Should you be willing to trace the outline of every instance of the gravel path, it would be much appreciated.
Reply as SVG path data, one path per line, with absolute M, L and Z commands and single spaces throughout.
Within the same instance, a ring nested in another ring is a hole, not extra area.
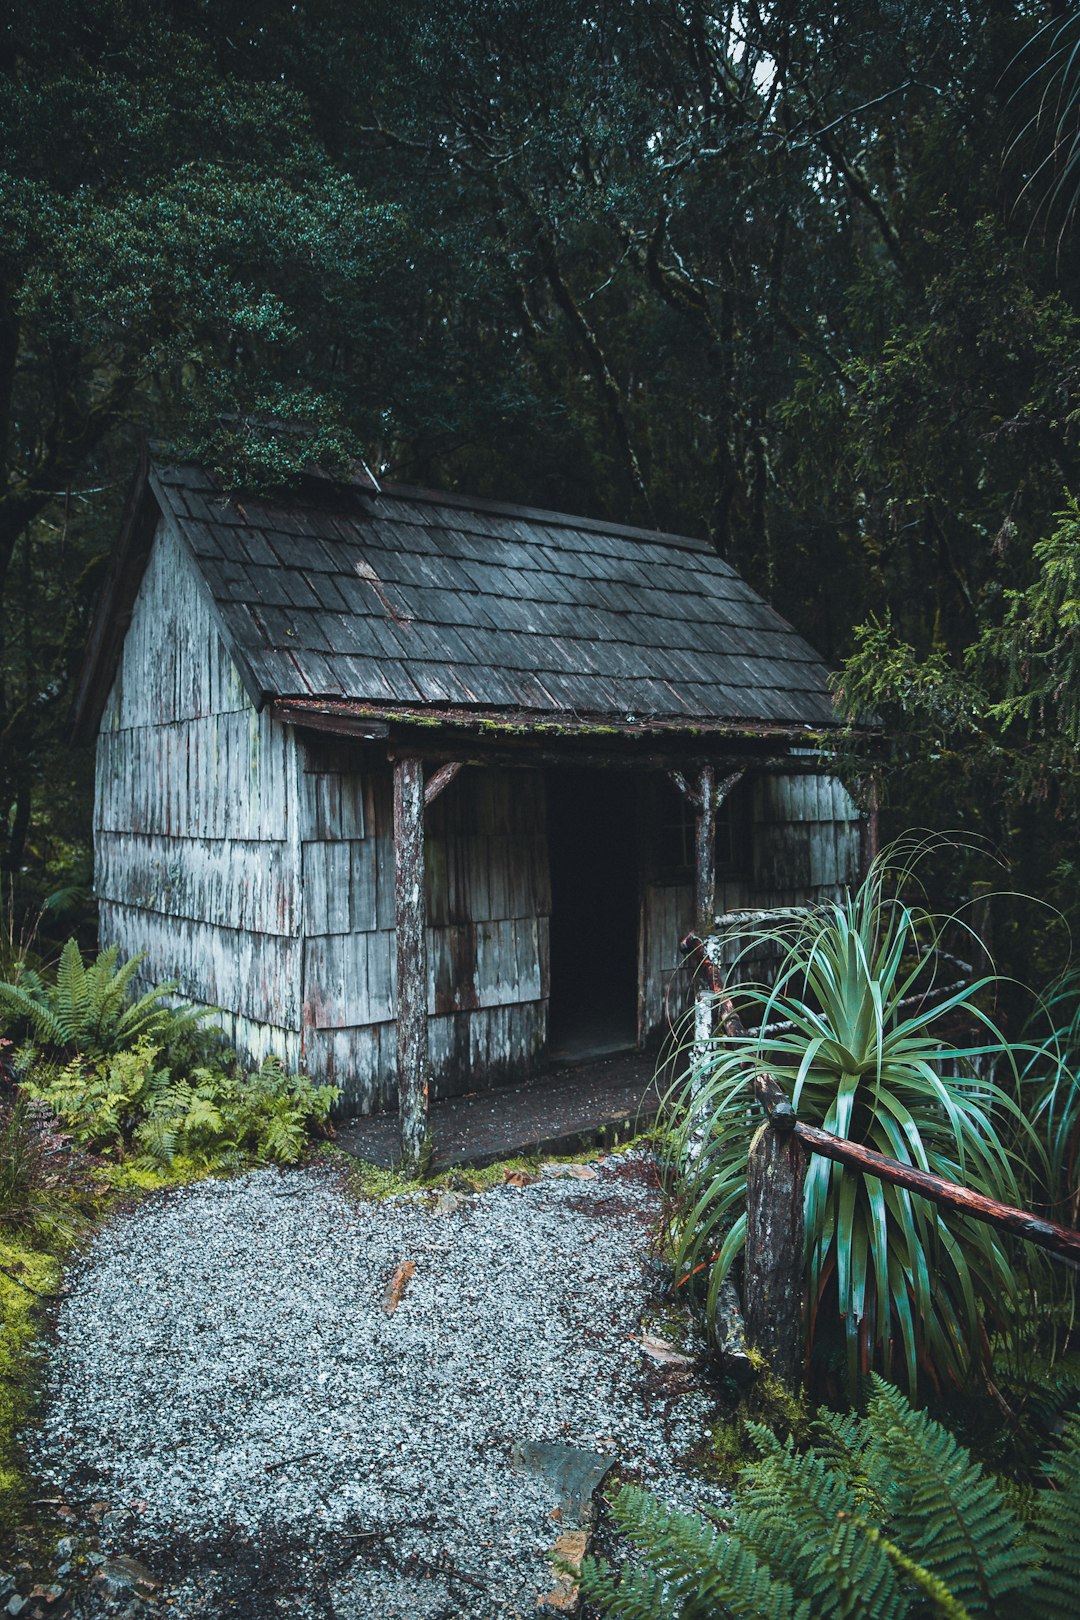
M 599 1161 L 595 1178 L 578 1179 L 551 1165 L 534 1185 L 499 1187 L 439 1210 L 432 1199 L 356 1202 L 325 1171 L 259 1172 L 161 1195 L 105 1228 L 75 1271 L 59 1318 L 44 1422 L 36 1442 L 38 1471 L 100 1533 L 102 1554 L 137 1556 L 163 1583 L 153 1600 L 181 1620 L 230 1614 L 345 1620 L 482 1620 L 535 1613 L 538 1596 L 553 1585 L 547 1554 L 561 1530 L 556 1489 L 521 1461 L 521 1446 L 556 1441 L 602 1453 L 682 1506 L 709 1496 L 684 1468 L 714 1406 L 692 1369 L 651 1361 L 636 1338 L 663 1289 L 663 1269 L 649 1254 L 659 1195 L 648 1156 L 632 1153 Z M 403 1260 L 416 1269 L 393 1315 L 383 1309 L 386 1284 Z M 101 1581 L 79 1613 L 109 1612 Z

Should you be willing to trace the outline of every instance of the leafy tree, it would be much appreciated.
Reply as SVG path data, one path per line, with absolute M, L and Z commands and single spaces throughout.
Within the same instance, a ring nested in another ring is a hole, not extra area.
M 337 335 L 363 331 L 375 273 L 385 269 L 393 227 L 389 210 L 374 208 L 321 144 L 301 95 L 284 84 L 244 77 L 218 58 L 196 7 L 134 8 L 118 0 L 93 7 L 31 2 L 7 23 L 0 49 L 0 510 L 0 592 L 6 608 L 0 628 L 0 825 L 8 824 L 7 866 L 21 862 L 45 710 L 55 706 L 76 662 L 102 534 L 69 521 L 72 503 L 127 475 L 134 428 L 196 432 L 235 477 L 261 466 L 280 476 L 313 455 L 341 457 L 354 443 Z M 257 422 L 267 413 L 308 422 L 309 432 L 296 442 L 262 435 Z M 230 425 L 210 437 L 204 429 L 224 418 Z M 33 610 L 44 582 L 44 614 Z M 62 579 L 59 603 L 47 582 Z

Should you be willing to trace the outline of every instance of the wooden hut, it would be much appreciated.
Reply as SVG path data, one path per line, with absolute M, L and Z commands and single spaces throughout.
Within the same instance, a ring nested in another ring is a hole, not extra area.
M 341 1088 L 343 1112 L 364 1113 L 403 1097 L 421 1124 L 428 1087 L 448 1096 L 524 1076 L 548 1061 L 646 1045 L 660 1034 L 680 935 L 726 908 L 812 902 L 858 877 L 859 813 L 817 762 L 821 735 L 835 724 L 824 665 L 808 644 L 706 545 L 693 539 L 426 491 L 311 478 L 288 498 L 225 494 L 201 468 L 144 466 L 92 629 L 77 705 L 77 731 L 97 738 L 96 877 L 103 940 L 146 955 L 146 975 L 177 980 L 186 998 L 222 1009 L 237 1048 L 254 1060 L 270 1052 Z

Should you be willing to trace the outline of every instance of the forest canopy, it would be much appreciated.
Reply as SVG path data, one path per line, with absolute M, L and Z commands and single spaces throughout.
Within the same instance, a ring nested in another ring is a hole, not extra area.
M 143 438 L 208 457 L 230 480 L 286 480 L 312 456 L 332 465 L 357 453 L 394 478 L 704 535 L 841 670 L 840 697 L 852 718 L 871 708 L 885 721 L 881 757 L 845 762 L 853 779 L 875 768 L 888 824 L 966 828 L 1012 864 L 1005 883 L 1051 899 L 1069 918 L 1080 912 L 1077 651 L 1079 237 L 1072 219 L 1078 100 L 1070 66 L 1080 15 L 1058 6 L 876 3 L 830 13 L 798 3 L 703 6 L 690 0 L 281 3 L 26 0 L 0 38 L 0 442 L 0 856 L 5 874 L 36 899 L 80 881 L 88 834 L 89 760 L 71 755 L 64 726 L 93 598 Z M 1007 966 L 1049 972 L 1068 952 L 1068 930 L 1040 925 L 1041 943 L 1007 902 L 996 919 Z M 957 897 L 999 878 L 979 857 L 944 875 Z

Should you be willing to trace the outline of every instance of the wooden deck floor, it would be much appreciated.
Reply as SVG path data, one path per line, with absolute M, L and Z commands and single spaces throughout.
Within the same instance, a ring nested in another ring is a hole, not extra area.
M 592 1146 L 608 1148 L 648 1128 L 656 1116 L 659 1099 L 653 1080 L 655 1057 L 634 1052 L 547 1072 L 522 1085 L 437 1101 L 430 1110 L 434 1152 L 432 1169 L 485 1164 L 507 1157 L 540 1153 L 575 1152 Z M 388 1168 L 399 1159 L 398 1114 L 381 1113 L 349 1121 L 339 1126 L 336 1145 L 359 1158 Z

